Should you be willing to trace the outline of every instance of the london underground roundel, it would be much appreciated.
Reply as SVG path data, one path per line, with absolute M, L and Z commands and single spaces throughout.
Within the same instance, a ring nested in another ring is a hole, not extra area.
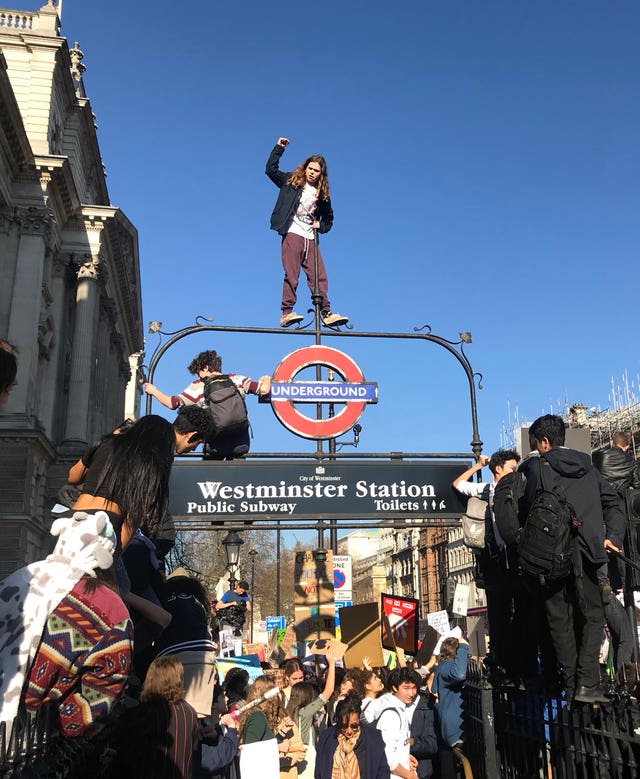
M 324 440 L 338 437 L 353 427 L 360 417 L 367 402 L 377 402 L 377 385 L 375 389 L 375 399 L 358 399 L 364 395 L 366 383 L 362 372 L 356 363 L 347 355 L 340 351 L 324 345 L 312 345 L 295 351 L 286 356 L 277 367 L 272 378 L 272 393 L 271 402 L 274 412 L 283 425 L 292 432 L 303 438 Z M 324 366 L 332 369 L 342 377 L 347 384 L 314 382 L 294 383 L 294 378 L 301 370 L 311 366 Z M 312 403 L 308 410 L 315 414 L 317 402 L 332 402 L 344 404 L 341 410 L 331 418 L 319 419 L 308 417 L 298 409 L 290 397 L 295 397 L 298 402 Z M 279 383 L 290 390 L 287 397 L 279 395 Z M 342 390 L 344 386 L 355 389 L 350 396 Z M 361 385 L 362 392 L 356 391 L 360 388 L 354 385 Z

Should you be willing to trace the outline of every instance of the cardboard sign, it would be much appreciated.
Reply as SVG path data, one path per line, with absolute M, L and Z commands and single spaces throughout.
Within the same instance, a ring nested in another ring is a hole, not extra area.
M 421 645 L 415 658 L 415 660 L 419 667 L 426 665 L 432 656 L 436 645 L 441 635 L 430 625 L 427 626 Z
M 368 657 L 371 667 L 383 666 L 384 662 L 380 634 L 380 612 L 378 603 L 369 603 L 347 607 L 340 609 L 341 636 L 342 640 L 347 646 L 344 657 L 344 663 L 347 668 L 360 668 L 364 657 Z
M 486 649 L 485 632 L 485 619 L 483 615 L 467 616 L 467 627 L 468 639 L 470 646 L 470 655 L 477 657 L 484 657 L 487 653 Z
M 382 593 L 381 598 L 382 607 L 381 611 L 388 619 L 389 627 L 383 631 L 383 647 L 392 651 L 399 647 L 408 653 L 413 655 L 417 654 L 418 632 L 418 609 L 419 601 L 412 598 L 406 598 Z
M 326 559 L 318 559 L 318 555 L 312 550 L 294 552 L 295 610 L 295 627 L 298 640 L 329 638 L 334 637 L 334 598 L 333 575 L 333 556 L 330 550 L 325 550 Z
M 284 670 L 280 668 L 274 668 L 270 669 L 263 669 L 263 675 L 267 677 L 276 686 L 282 689 L 285 685 L 284 684 Z
M 329 658 L 337 660 L 342 659 L 348 647 L 348 645 L 335 639 L 328 640 L 326 639 L 320 639 L 313 642 L 309 648 L 309 653 L 314 654 L 323 655 Z
M 284 635 L 280 643 L 280 648 L 285 654 L 288 654 L 291 648 L 296 641 L 296 630 L 294 626 L 290 625 L 286 630 Z
M 265 645 L 262 643 L 255 643 L 253 644 L 246 644 L 244 647 L 244 655 L 257 656 L 260 662 L 265 662 Z

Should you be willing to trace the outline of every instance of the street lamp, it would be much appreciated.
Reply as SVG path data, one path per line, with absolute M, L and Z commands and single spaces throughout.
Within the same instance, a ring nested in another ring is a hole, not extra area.
M 258 553 L 255 549 L 251 549 L 248 554 L 251 559 L 251 611 L 250 634 L 250 642 L 253 644 L 255 606 L 254 592 L 255 578 L 255 559 Z
M 244 542 L 237 532 L 231 530 L 221 542 L 224 548 L 226 563 L 226 567 L 229 573 L 230 578 L 229 582 L 230 586 L 230 590 L 233 590 L 236 584 L 235 573 L 238 567 L 240 548 Z

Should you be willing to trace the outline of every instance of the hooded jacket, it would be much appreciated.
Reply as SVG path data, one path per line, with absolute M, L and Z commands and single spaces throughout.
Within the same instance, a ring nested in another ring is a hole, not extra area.
M 271 153 L 267 162 L 265 173 L 280 190 L 276 204 L 271 217 L 270 227 L 282 236 L 286 235 L 291 225 L 302 194 L 303 187 L 295 188 L 288 183 L 292 172 L 284 172 L 279 170 L 279 160 L 285 148 L 276 144 Z M 317 204 L 316 218 L 319 223 L 318 233 L 323 234 L 328 232 L 333 225 L 334 216 L 330 199 L 326 200 L 318 199 Z
M 535 498 L 536 491 L 541 487 L 540 470 L 541 465 L 540 458 L 544 458 L 551 466 L 554 474 L 554 487 L 564 494 L 581 523 L 578 532 L 580 548 L 587 559 L 596 564 L 606 563 L 608 558 L 604 548 L 604 540 L 608 539 L 618 547 L 622 546 L 626 528 L 626 521 L 621 498 L 611 485 L 606 481 L 592 464 L 587 454 L 564 447 L 555 447 L 537 457 L 533 455 L 524 460 L 519 469 L 527 478 L 522 506 L 521 522 L 526 515 Z

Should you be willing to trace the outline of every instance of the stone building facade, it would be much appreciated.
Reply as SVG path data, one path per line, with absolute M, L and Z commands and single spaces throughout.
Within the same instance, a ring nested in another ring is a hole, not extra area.
M 110 203 L 91 105 L 83 90 L 83 55 L 76 43 L 71 49 L 59 32 L 59 17 L 51 1 L 34 13 L 0 9 L 0 334 L 19 349 L 18 383 L 0 414 L 0 577 L 48 551 L 48 510 L 69 466 L 93 440 L 113 428 L 125 415 L 138 413 L 135 370 L 143 344 L 137 231 L 122 211 Z

